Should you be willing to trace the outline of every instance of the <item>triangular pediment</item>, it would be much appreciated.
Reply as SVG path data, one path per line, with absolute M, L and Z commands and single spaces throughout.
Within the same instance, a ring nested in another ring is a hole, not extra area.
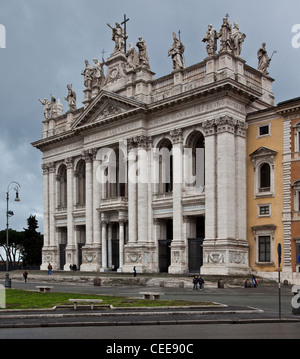
M 114 119 L 120 116 L 130 115 L 138 110 L 145 110 L 147 106 L 143 103 L 117 94 L 102 90 L 98 95 L 87 107 L 73 124 L 71 129 L 75 129 L 92 124 L 96 124 L 107 123 L 107 121 Z
M 260 147 L 252 153 L 250 155 L 251 158 L 254 158 L 262 156 L 272 156 L 277 154 L 277 151 L 275 151 L 266 147 L 262 146 Z

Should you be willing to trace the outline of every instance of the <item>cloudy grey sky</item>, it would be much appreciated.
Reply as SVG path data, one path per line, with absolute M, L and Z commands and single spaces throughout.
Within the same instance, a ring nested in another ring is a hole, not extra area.
M 172 60 L 166 56 L 172 42 L 172 32 L 181 30 L 181 38 L 186 47 L 185 56 L 187 66 L 202 61 L 206 56 L 205 45 L 201 41 L 210 23 L 219 31 L 225 13 L 230 14 L 230 22 L 238 21 L 241 31 L 247 35 L 243 48 L 242 56 L 250 66 L 257 67 L 257 49 L 266 41 L 268 52 L 279 51 L 274 57 L 270 69 L 270 76 L 276 79 L 274 90 L 277 102 L 300 96 L 299 86 L 300 74 L 300 49 L 292 48 L 292 39 L 294 35 L 291 31 L 293 25 L 300 24 L 300 0 L 253 0 L 249 1 L 241 0 L 108 0 L 0 0 L 0 24 L 4 25 L 6 30 L 6 48 L 0 48 L 0 146 L 1 162 L 0 193 L 0 229 L 4 229 L 6 222 L 6 193 L 8 184 L 12 181 L 21 183 L 20 204 L 13 201 L 14 194 L 11 190 L 10 208 L 16 215 L 10 219 L 10 227 L 19 230 L 26 226 L 26 220 L 30 214 L 37 215 L 42 232 L 43 220 L 41 153 L 29 144 L 41 138 L 43 114 L 43 108 L 37 99 L 49 97 L 51 93 L 62 100 L 65 110 L 69 109 L 64 99 L 67 92 L 66 85 L 71 82 L 77 94 L 78 106 L 83 99 L 83 78 L 80 74 L 84 68 L 84 60 L 101 59 L 102 50 L 106 50 L 105 59 L 113 52 L 114 44 L 111 39 L 111 32 L 106 23 L 113 25 L 116 21 L 121 22 L 125 13 L 130 19 L 128 26 L 129 42 L 136 43 L 139 35 L 147 41 L 151 67 L 157 78 L 172 72 Z

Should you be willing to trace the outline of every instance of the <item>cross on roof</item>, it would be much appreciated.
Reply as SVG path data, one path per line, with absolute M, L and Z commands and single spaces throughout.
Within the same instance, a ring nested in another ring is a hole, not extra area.
M 128 20 L 125 13 L 124 16 L 124 21 L 120 24 L 123 25 L 124 25 L 124 50 L 126 54 L 127 50 L 126 45 L 127 36 L 127 32 L 126 25 L 129 20 L 130 20 L 128 17 Z

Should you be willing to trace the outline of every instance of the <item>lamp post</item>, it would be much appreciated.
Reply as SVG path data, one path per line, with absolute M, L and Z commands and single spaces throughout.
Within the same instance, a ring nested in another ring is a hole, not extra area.
M 16 202 L 20 202 L 19 195 L 19 191 L 21 187 L 19 183 L 18 183 L 14 181 L 8 185 L 6 196 L 7 204 L 7 210 L 6 215 L 7 219 L 6 228 L 6 271 L 5 288 L 11 288 L 11 285 L 9 277 L 9 243 L 8 239 L 9 235 L 9 217 L 13 216 L 15 214 L 11 211 L 9 211 L 9 192 L 11 189 L 15 190 L 16 194 L 15 200 Z

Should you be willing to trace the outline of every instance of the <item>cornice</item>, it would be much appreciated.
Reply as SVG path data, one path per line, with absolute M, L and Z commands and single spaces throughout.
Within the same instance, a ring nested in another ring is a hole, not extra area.
M 124 119 L 132 116 L 143 115 L 145 116 L 152 113 L 187 102 L 202 98 L 204 99 L 210 96 L 220 95 L 225 96 L 228 92 L 245 98 L 249 101 L 254 101 L 258 99 L 261 94 L 255 90 L 248 87 L 230 78 L 226 78 L 226 79 L 211 83 L 159 101 L 148 105 L 142 102 L 104 90 L 95 98 L 91 104 L 87 107 L 73 124 L 71 129 L 63 133 L 46 138 L 32 143 L 33 146 L 41 150 L 41 149 L 53 144 L 71 139 L 84 134 L 87 131 L 106 125 L 116 123 Z M 133 109 L 114 115 L 108 117 L 102 120 L 88 123 L 80 126 L 80 122 L 87 116 L 90 118 L 95 114 L 98 103 L 104 98 L 111 99 L 133 107 Z

